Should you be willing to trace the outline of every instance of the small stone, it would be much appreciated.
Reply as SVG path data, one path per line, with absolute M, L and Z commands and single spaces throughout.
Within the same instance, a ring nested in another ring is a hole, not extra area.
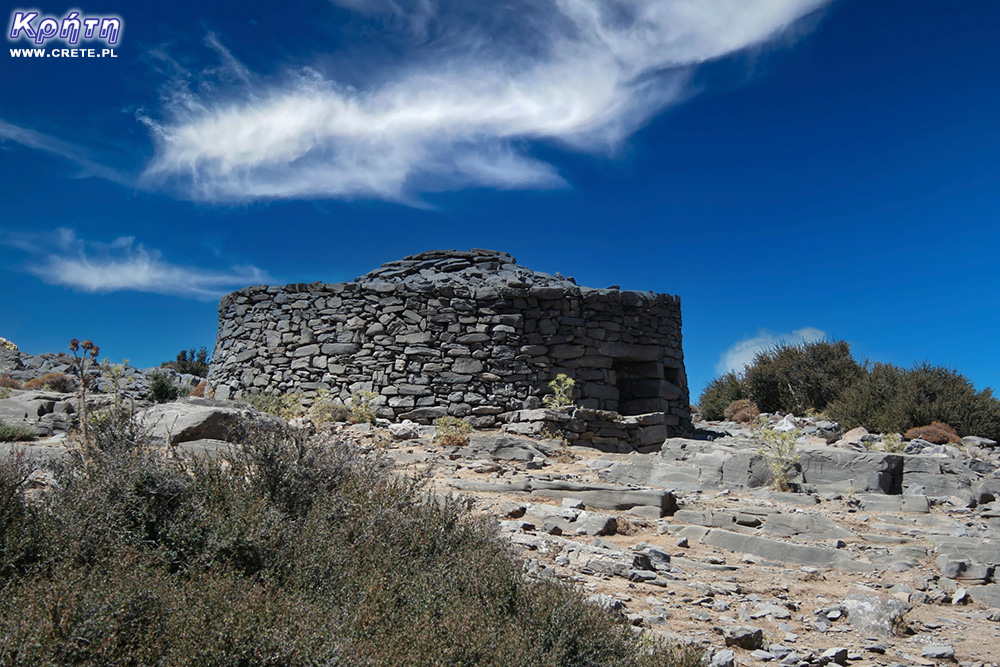
M 841 665 L 847 664 L 848 658 L 848 649 L 841 647 L 829 648 L 821 654 L 820 659 L 824 664 L 832 662 Z
M 763 640 L 763 633 L 762 629 L 752 626 L 732 625 L 723 627 L 723 632 L 726 646 L 737 646 L 749 650 L 754 650 L 762 647 Z
M 688 538 L 684 537 L 679 539 L 678 539 L 676 543 L 676 546 L 680 548 L 687 548 L 689 547 L 689 543 Z
M 733 650 L 729 649 L 724 649 L 716 652 L 713 656 L 709 667 L 734 667 L 735 654 Z
M 930 645 L 924 647 L 921 654 L 925 659 L 950 660 L 954 658 L 955 654 L 953 646 L 949 644 L 945 644 L 943 645 Z

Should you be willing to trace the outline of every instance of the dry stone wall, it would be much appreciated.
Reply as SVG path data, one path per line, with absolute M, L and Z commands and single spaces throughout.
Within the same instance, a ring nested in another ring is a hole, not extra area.
M 378 416 L 427 422 L 441 415 L 465 417 L 480 428 L 500 424 L 499 414 L 539 407 L 551 380 L 563 372 L 576 381 L 576 405 L 582 408 L 613 411 L 628 415 L 663 413 L 665 426 L 678 430 L 689 425 L 689 400 L 681 344 L 681 319 L 679 297 L 657 293 L 580 287 L 571 279 L 521 268 L 508 253 L 475 250 L 428 252 L 388 264 L 349 283 L 249 287 L 224 297 L 220 304 L 220 326 L 209 378 L 218 398 L 237 398 L 254 391 L 274 393 L 327 390 L 345 403 L 356 391 L 376 391 L 375 405 Z

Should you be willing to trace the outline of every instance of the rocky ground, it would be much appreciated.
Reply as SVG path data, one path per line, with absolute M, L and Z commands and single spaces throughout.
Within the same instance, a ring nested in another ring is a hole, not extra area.
M 536 576 L 557 578 L 579 585 L 598 603 L 620 610 L 639 631 L 703 646 L 712 664 L 853 665 L 1000 665 L 1000 586 L 991 582 L 1000 561 L 1000 480 L 994 476 L 1000 460 L 990 441 L 972 438 L 954 447 L 911 441 L 903 453 L 878 451 L 882 438 L 858 432 L 843 434 L 830 423 L 788 419 L 803 432 L 790 481 L 797 492 L 778 493 L 768 487 L 767 467 L 754 434 L 734 423 L 705 424 L 689 438 L 669 438 L 657 452 L 614 454 L 496 431 L 475 433 L 467 444 L 447 447 L 434 441 L 434 427 L 412 424 L 333 424 L 334 432 L 389 454 L 403 473 L 427 475 L 435 492 L 468 497 L 476 511 L 494 519 Z M 201 455 L 222 449 L 232 424 L 251 408 L 227 401 L 188 399 L 139 411 L 158 439 L 182 453 Z M 0 403 L 0 416 L 8 420 L 15 412 L 29 423 L 54 414 L 72 422 L 73 397 L 41 392 L 14 392 Z M 38 458 L 61 457 L 72 442 L 61 432 L 33 443 L 0 445 L 5 452 L 24 447 Z M 294 424 L 313 429 L 305 419 Z

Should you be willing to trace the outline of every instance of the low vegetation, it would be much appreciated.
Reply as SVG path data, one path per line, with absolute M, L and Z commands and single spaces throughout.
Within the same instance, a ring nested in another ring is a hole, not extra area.
M 1000 440 L 1000 403 L 988 388 L 978 392 L 967 378 L 950 369 L 925 363 L 906 369 L 883 363 L 858 364 L 852 357 L 847 342 L 821 342 L 798 345 L 783 344 L 758 354 L 742 375 L 730 371 L 709 383 L 699 400 L 700 413 L 707 420 L 727 419 L 726 409 L 736 401 L 749 399 L 764 413 L 822 414 L 841 423 L 845 429 L 864 427 L 875 432 L 902 433 L 937 422 L 953 428 L 959 436 L 975 435 Z
M 434 420 L 435 434 L 435 441 L 444 446 L 463 446 L 469 443 L 470 437 L 474 430 L 472 425 L 458 417 L 450 416 L 444 416 Z
M 204 346 L 199 349 L 193 348 L 179 352 L 175 361 L 165 362 L 161 364 L 161 368 L 170 368 L 181 374 L 188 374 L 200 377 L 207 377 L 208 374 L 210 361 L 208 357 L 208 351 Z
M 286 420 L 301 416 L 304 412 L 302 405 L 303 395 L 296 392 L 284 394 L 274 394 L 254 391 L 244 395 L 242 400 L 258 411 L 276 416 Z
M 698 405 L 700 413 L 705 420 L 719 421 L 725 419 L 725 411 L 734 401 L 748 399 L 747 390 L 740 376 L 734 372 L 730 371 L 711 381 L 700 397 Z
M 760 411 L 754 402 L 748 399 L 738 399 L 730 404 L 724 412 L 724 417 L 728 420 L 743 423 L 749 423 L 757 421 L 760 415 Z
M 556 582 L 527 577 L 522 563 L 496 533 L 495 522 L 473 515 L 460 501 L 430 495 L 417 481 L 394 475 L 385 461 L 338 440 L 308 441 L 299 433 L 248 422 L 239 437 L 240 450 L 224 458 L 180 463 L 148 447 L 145 429 L 121 406 L 94 416 L 90 443 L 79 458 L 54 472 L 57 483 L 43 492 L 25 488 L 31 469 L 25 460 L 7 459 L 0 471 L 0 665 L 170 665 L 183 666 L 444 665 L 601 667 L 696 665 L 698 656 L 636 637 L 624 619 L 585 601 L 582 593 Z
M 7 424 L 0 419 L 0 442 L 10 442 L 29 441 L 35 439 L 36 435 L 33 429 L 19 424 Z
M 149 375 L 150 389 L 150 398 L 157 403 L 164 403 L 177 400 L 180 393 L 179 389 L 173 382 L 170 376 L 166 373 L 159 371 L 155 371 Z
M 373 402 L 380 395 L 375 392 L 364 390 L 353 393 L 346 406 L 349 412 L 350 421 L 357 423 L 374 423 L 376 416 L 373 406 Z
M 961 439 L 956 430 L 947 424 L 940 422 L 934 422 L 929 425 L 910 429 L 904 434 L 906 439 L 910 440 L 919 438 L 934 444 L 953 444 L 960 443 Z
M 44 389 L 57 392 L 68 393 L 75 391 L 77 387 L 77 383 L 72 377 L 62 373 L 54 372 L 47 373 L 40 377 L 29 380 L 23 386 L 24 389 Z
M 792 475 L 798 469 L 799 459 L 796 442 L 801 433 L 799 430 L 778 431 L 762 420 L 759 425 L 754 431 L 754 437 L 758 445 L 758 455 L 764 459 L 770 468 L 771 478 L 771 485 L 775 490 L 783 492 L 792 490 Z
M 548 408 L 557 409 L 572 406 L 574 402 L 575 380 L 564 374 L 560 373 L 553 380 L 548 383 L 548 387 L 551 393 L 543 398 L 543 405 Z
M 909 429 L 930 424 L 935 421 L 944 423 L 955 429 L 960 436 L 974 435 L 1000 440 L 1000 403 L 988 388 L 977 392 L 969 380 L 953 370 L 924 363 L 907 370 L 888 364 L 873 364 L 865 375 L 850 387 L 830 405 L 829 414 L 848 428 L 863 426 L 873 431 L 906 433 Z

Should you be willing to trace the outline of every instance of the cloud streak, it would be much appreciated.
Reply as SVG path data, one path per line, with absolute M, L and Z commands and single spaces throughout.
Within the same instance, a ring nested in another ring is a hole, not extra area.
M 119 237 L 108 243 L 86 241 L 77 237 L 74 230 L 60 228 L 50 235 L 10 235 L 3 240 L 4 244 L 22 250 L 30 255 L 27 271 L 49 284 L 60 285 L 84 292 L 99 293 L 131 291 L 169 295 L 213 301 L 232 289 L 266 282 L 270 279 L 264 271 L 252 266 L 234 266 L 222 271 L 179 265 L 166 261 L 158 250 L 146 247 L 130 236 Z
M 720 375 L 730 371 L 742 373 L 746 364 L 750 365 L 757 353 L 780 343 L 796 344 L 821 340 L 827 336 L 826 332 L 813 327 L 805 327 L 788 333 L 778 333 L 762 330 L 755 336 L 746 338 L 734 344 L 722 354 L 716 366 L 716 372 Z
M 98 177 L 129 187 L 133 185 L 134 179 L 116 170 L 98 163 L 89 158 L 85 149 L 79 146 L 39 132 L 0 120 L 0 140 L 14 142 L 26 147 L 50 153 L 75 163 L 82 168 L 79 178 Z
M 502 5 L 458 0 L 449 3 L 426 0 L 332 1 L 415 37 L 404 59 L 373 74 L 364 87 L 354 87 L 309 68 L 266 81 L 246 69 L 214 34 L 205 42 L 220 55 L 229 85 L 193 91 L 185 84 L 169 87 L 162 118 L 145 117 L 155 140 L 156 154 L 143 175 L 146 182 L 177 189 L 191 198 L 212 201 L 297 198 L 376 198 L 413 203 L 422 193 L 472 187 L 507 188 L 547 188 L 565 185 L 556 167 L 532 155 L 531 147 L 536 141 L 578 152 L 610 154 L 655 114 L 689 96 L 688 80 L 697 65 L 772 41 L 829 0 L 513 0 Z

